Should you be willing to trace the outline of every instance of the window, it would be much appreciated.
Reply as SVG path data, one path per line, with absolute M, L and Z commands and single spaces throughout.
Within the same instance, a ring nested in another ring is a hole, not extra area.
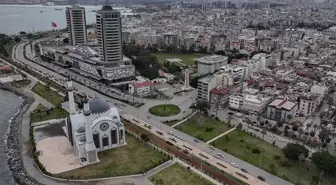
M 103 147 L 109 146 L 108 136 L 104 136 L 102 140 L 103 142 Z
M 123 138 L 123 130 L 120 130 L 119 136 L 119 140 L 122 140 Z
M 117 143 L 117 130 L 111 130 L 111 141 L 112 145 Z
M 94 133 L 93 136 L 94 143 L 96 147 L 96 148 L 100 148 L 99 134 L 98 132 L 96 133 Z

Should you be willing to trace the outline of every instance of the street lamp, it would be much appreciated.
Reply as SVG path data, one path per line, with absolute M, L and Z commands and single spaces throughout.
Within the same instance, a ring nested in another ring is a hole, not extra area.
M 320 183 L 323 173 L 323 171 L 321 171 L 319 179 L 318 185 L 320 185 Z

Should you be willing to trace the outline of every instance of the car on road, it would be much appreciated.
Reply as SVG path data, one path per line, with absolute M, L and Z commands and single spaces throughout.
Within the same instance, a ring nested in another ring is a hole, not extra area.
M 259 175 L 258 178 L 259 179 L 263 181 L 265 181 L 265 178 Z
M 152 117 L 148 116 L 146 117 L 149 119 Z
M 195 139 L 193 140 L 197 143 L 199 143 L 199 140 Z
M 256 128 L 254 128 L 255 131 L 260 132 L 260 130 Z
M 236 163 L 232 162 L 231 165 L 232 166 L 236 168 L 238 168 L 238 165 Z
M 168 134 L 170 135 L 174 135 L 174 132 L 173 131 L 169 131 Z
M 241 168 L 241 172 L 242 171 L 246 173 L 248 173 L 247 169 L 243 168 Z
M 210 149 L 215 150 L 215 147 L 211 146 L 210 145 Z

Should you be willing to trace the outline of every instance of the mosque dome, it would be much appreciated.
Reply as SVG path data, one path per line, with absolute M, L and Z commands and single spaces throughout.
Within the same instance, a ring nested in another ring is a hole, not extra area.
M 79 139 L 81 142 L 86 142 L 86 138 L 87 137 L 83 136 Z
M 92 114 L 101 114 L 106 112 L 110 110 L 110 105 L 106 102 L 103 100 L 96 98 L 92 98 L 94 99 L 90 99 L 88 103 L 89 103 L 89 107 Z
M 85 133 L 86 130 L 84 125 L 80 127 L 77 131 L 79 133 Z

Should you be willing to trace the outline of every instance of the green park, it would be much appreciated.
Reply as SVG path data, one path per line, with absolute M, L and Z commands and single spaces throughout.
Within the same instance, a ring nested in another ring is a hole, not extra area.
M 182 111 L 180 109 L 177 105 L 171 104 L 159 104 L 161 105 L 157 105 L 150 108 L 149 111 L 152 114 L 156 116 L 163 117 L 173 116 L 178 114 Z
M 176 128 L 177 129 L 203 141 L 207 141 L 229 130 L 230 129 L 230 125 L 226 123 L 211 117 L 210 117 L 203 115 L 205 114 L 197 113 L 186 121 L 178 125 Z
M 131 136 L 126 135 L 126 139 L 127 145 L 110 150 L 106 150 L 98 153 L 99 158 L 100 162 L 94 164 L 70 171 L 59 174 L 57 174 L 61 177 L 66 178 L 75 178 L 82 179 L 104 177 L 119 176 L 135 174 L 140 174 L 145 172 L 163 163 L 169 159 L 168 157 L 150 147 L 143 142 Z
M 257 167 L 260 167 L 265 170 L 271 173 L 295 184 L 307 185 L 310 184 L 314 185 L 318 182 L 320 170 L 311 162 L 305 160 L 291 159 L 286 158 L 284 152 L 279 148 L 273 145 L 251 135 L 245 132 L 239 130 L 235 130 L 211 143 L 211 144 L 220 149 L 245 161 Z M 336 178 L 329 176 L 325 175 L 323 180 L 321 181 L 321 185 L 336 184 Z M 306 149 L 307 154 L 308 156 L 308 150 Z
M 188 169 L 177 163 L 174 164 L 168 167 L 157 173 L 151 177 L 150 176 L 150 181 L 155 185 L 212 185 L 212 183 L 202 178 L 198 175 L 194 173 L 189 169 Z

